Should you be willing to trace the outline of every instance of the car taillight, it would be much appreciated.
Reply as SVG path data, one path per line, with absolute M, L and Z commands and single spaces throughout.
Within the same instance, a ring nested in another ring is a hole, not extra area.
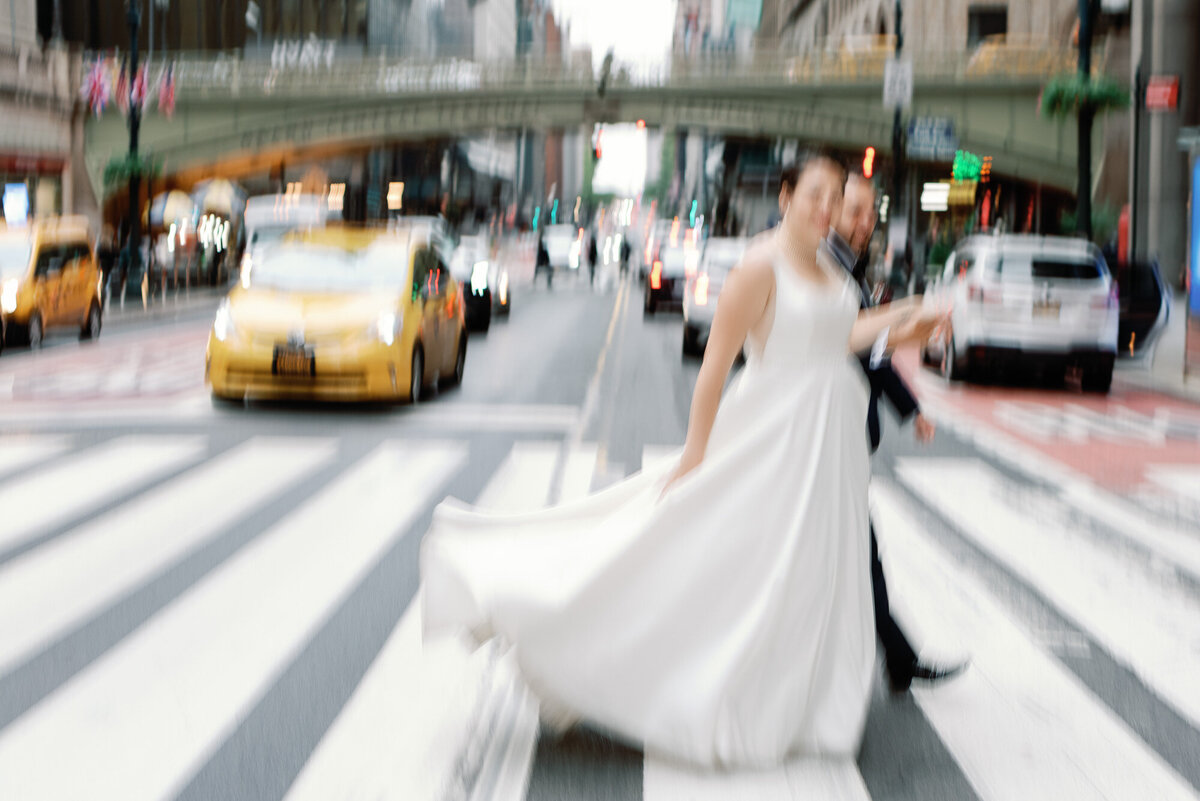
M 696 278 L 695 287 L 695 300 L 698 305 L 707 305 L 708 301 L 709 278 L 707 274 L 701 274 Z
M 969 302 L 994 303 L 998 303 L 1001 299 L 1000 292 L 997 290 L 986 291 L 982 286 L 975 284 L 967 284 L 967 298 Z
M 658 291 L 661 287 L 662 261 L 656 260 L 653 265 L 650 277 L 651 288 Z

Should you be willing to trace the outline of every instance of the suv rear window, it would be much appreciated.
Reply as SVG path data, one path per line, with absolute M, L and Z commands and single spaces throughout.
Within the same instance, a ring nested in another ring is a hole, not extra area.
M 1105 278 L 1105 272 L 1097 260 L 1085 258 L 1040 258 L 1030 259 L 1006 257 L 997 261 L 996 271 L 1002 279 L 1021 280 L 1095 280 Z

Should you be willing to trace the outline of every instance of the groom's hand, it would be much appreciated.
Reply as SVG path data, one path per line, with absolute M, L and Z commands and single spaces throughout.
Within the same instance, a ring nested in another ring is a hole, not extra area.
M 918 411 L 914 419 L 914 433 L 918 442 L 925 443 L 931 442 L 934 438 L 936 430 L 936 424 Z

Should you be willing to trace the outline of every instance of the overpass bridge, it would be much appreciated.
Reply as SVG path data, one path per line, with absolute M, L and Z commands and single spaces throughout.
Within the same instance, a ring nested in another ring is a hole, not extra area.
M 163 158 L 166 173 L 188 180 L 217 168 L 230 177 L 264 171 L 281 162 L 347 151 L 389 141 L 529 127 L 570 128 L 584 124 L 644 121 L 650 126 L 705 129 L 711 133 L 793 138 L 855 148 L 873 144 L 882 155 L 890 151 L 892 114 L 882 106 L 883 54 L 815 53 L 801 56 L 759 52 L 751 56 L 679 60 L 650 67 L 616 66 L 601 99 L 592 69 L 517 59 L 493 64 L 459 60 L 420 62 L 385 57 L 319 58 L 285 67 L 268 60 L 180 56 L 176 62 L 176 109 L 172 119 L 152 112 L 142 118 L 141 147 Z M 1072 52 L 1039 47 L 1014 52 L 914 53 L 914 96 L 910 115 L 952 118 L 961 148 L 992 156 L 994 173 L 1073 191 L 1076 178 L 1075 127 L 1044 119 L 1038 112 L 1038 98 L 1047 77 L 1072 68 Z M 125 120 L 111 111 L 86 123 L 87 165 L 94 186 L 98 187 L 105 162 L 128 147 Z

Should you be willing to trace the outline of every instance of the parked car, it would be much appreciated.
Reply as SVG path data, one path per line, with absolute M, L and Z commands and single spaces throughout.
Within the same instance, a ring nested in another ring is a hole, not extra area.
M 683 314 L 684 320 L 682 350 L 684 355 L 702 355 L 706 346 L 719 295 L 728 274 L 740 260 L 747 245 L 747 240 L 740 238 L 712 238 L 705 243 L 696 275 L 687 280 L 683 300 Z
M 1118 357 L 1134 358 L 1152 353 L 1154 345 L 1166 327 L 1170 312 L 1170 294 L 1155 261 L 1137 261 L 1130 263 L 1118 263 L 1114 268 L 1119 294 Z
M 931 302 L 952 308 L 951 321 L 942 340 L 929 343 L 922 352 L 927 363 L 939 365 L 948 380 L 990 374 L 1006 364 L 1035 365 L 1057 370 L 1080 367 L 1085 390 L 1107 392 L 1110 387 L 1118 340 L 1118 288 L 1098 247 L 1081 239 L 1027 235 L 983 235 L 970 237 L 959 244 L 947 260 L 944 271 L 926 297 Z
M 583 259 L 585 243 L 585 235 L 583 229 L 571 224 L 555 224 L 546 226 L 545 230 L 544 241 L 549 257 L 550 268 L 555 271 L 566 270 L 577 271 Z
M 102 322 L 102 274 L 92 246 L 87 217 L 70 216 L 35 221 L 21 228 L 0 228 L 0 327 L 3 331 L 2 341 L 6 344 L 27 344 L 33 349 L 40 348 L 46 331 L 57 328 L 71 328 L 79 331 L 80 339 L 93 339 L 99 336 Z
M 205 374 L 215 400 L 241 400 L 251 398 L 338 400 L 404 400 L 416 403 L 427 386 L 459 384 L 463 376 L 467 343 L 462 294 L 445 264 L 427 225 L 410 229 L 328 228 L 293 234 L 259 254 L 242 282 L 234 287 L 218 308 L 206 349 Z

